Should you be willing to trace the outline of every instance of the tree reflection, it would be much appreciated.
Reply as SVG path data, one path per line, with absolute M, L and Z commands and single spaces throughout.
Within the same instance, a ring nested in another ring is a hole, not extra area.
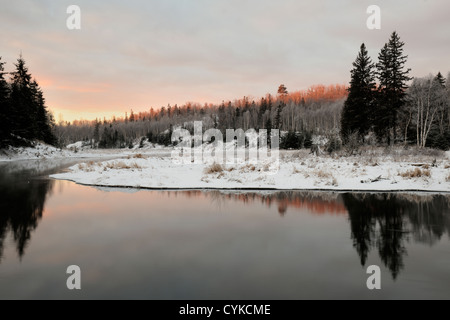
M 414 241 L 432 244 L 441 238 L 446 232 L 450 234 L 449 203 L 449 197 L 441 195 L 433 195 L 423 196 L 411 194 L 407 195 L 397 194 L 344 194 L 343 198 L 349 214 L 353 244 L 360 257 L 361 265 L 365 265 L 370 250 L 376 247 L 382 261 L 395 279 L 404 267 L 404 258 L 407 254 L 406 243 L 413 237 Z
M 188 191 L 186 196 L 203 196 L 222 201 L 231 200 L 242 202 L 246 204 L 259 202 L 264 204 L 268 207 L 276 206 L 278 214 L 283 218 L 289 209 L 304 211 L 317 215 L 330 214 L 344 214 L 348 213 L 353 244 L 359 256 L 361 265 L 365 266 L 371 249 L 377 251 L 383 264 L 390 270 L 392 276 L 395 280 L 404 267 L 404 258 L 407 254 L 406 244 L 411 241 L 432 245 L 437 242 L 446 234 L 450 234 L 450 195 L 411 194 L 389 193 L 340 193 L 285 191 L 266 193 L 268 192 L 242 192 L 236 193 L 230 192 L 224 193 L 217 191 L 204 192 L 200 191 Z
M 4 243 L 9 232 L 11 232 L 19 256 L 21 259 L 31 238 L 32 231 L 36 229 L 39 221 L 42 217 L 47 194 L 52 191 L 53 181 L 47 179 L 39 180 L 32 179 L 28 181 L 11 181 L 1 176 L 0 191 L 0 261 L 3 255 Z

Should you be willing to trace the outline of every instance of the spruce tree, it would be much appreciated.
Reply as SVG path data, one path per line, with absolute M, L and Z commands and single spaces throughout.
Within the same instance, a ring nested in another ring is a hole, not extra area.
M 435 78 L 435 80 L 439 82 L 440 86 L 441 85 L 444 89 L 446 85 L 446 79 L 442 76 L 441 72 L 438 72 L 438 73 Z
M 394 30 L 388 43 L 384 46 L 379 55 L 379 62 L 377 65 L 377 74 L 379 82 L 379 100 L 377 104 L 379 108 L 377 113 L 378 117 L 377 122 L 378 128 L 377 132 L 380 138 L 385 137 L 390 145 L 392 137 L 395 144 L 397 129 L 397 120 L 399 111 L 405 102 L 407 83 L 411 79 L 408 75 L 411 69 L 405 69 L 405 65 L 407 60 L 407 56 L 403 54 L 403 50 L 404 42 L 401 41 L 397 33 Z
M 36 118 L 36 114 L 37 114 L 34 101 L 34 94 L 31 80 L 31 76 L 28 71 L 28 69 L 25 65 L 24 59 L 20 56 L 15 65 L 16 69 L 12 74 L 11 93 L 11 98 L 10 102 L 12 106 L 11 113 L 12 122 L 13 124 L 12 133 L 23 138 L 32 139 L 36 133 L 34 125 Z
M 391 78 L 390 57 L 388 44 L 386 43 L 381 50 L 378 56 L 377 70 L 376 73 L 378 80 L 378 91 L 376 97 L 376 102 L 373 114 L 372 122 L 374 127 L 374 131 L 379 141 L 390 138 L 389 131 L 392 126 L 391 124 L 390 107 L 390 96 L 391 94 L 389 89 L 390 85 L 389 83 Z
M 0 56 L 0 148 L 6 146 L 7 142 L 10 138 L 11 126 L 10 114 L 9 93 L 10 93 L 9 86 L 4 76 L 5 75 L 4 71 L 4 67 L 5 62 L 2 62 Z
M 260 127 L 265 127 L 263 123 L 262 122 L 263 117 L 267 109 L 267 104 L 266 99 L 262 98 L 261 97 L 260 107 L 258 111 L 258 116 L 257 120 L 259 128 Z
M 275 119 L 275 129 L 281 129 L 281 113 L 285 105 L 284 102 L 280 102 L 277 108 Z
M 43 92 L 36 81 L 35 79 L 32 83 L 32 86 L 34 94 L 34 102 L 36 111 L 34 129 L 35 127 L 35 138 L 44 142 L 48 144 L 55 144 L 55 138 L 52 131 L 54 124 L 45 104 L 45 99 L 43 96 Z
M 265 125 L 267 132 L 267 142 L 270 146 L 271 140 L 272 124 L 272 123 L 271 119 L 270 114 L 266 121 Z
M 345 102 L 341 118 L 341 134 L 345 143 L 351 133 L 358 133 L 362 139 L 368 132 L 371 126 L 371 114 L 373 106 L 375 85 L 374 77 L 374 65 L 369 56 L 364 43 L 363 43 L 356 59 L 353 63 L 353 68 L 351 71 L 351 78 L 348 97 Z

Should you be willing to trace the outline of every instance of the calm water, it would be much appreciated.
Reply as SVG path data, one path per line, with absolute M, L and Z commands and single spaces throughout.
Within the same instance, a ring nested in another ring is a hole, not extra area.
M 364 194 L 309 192 L 247 193 L 229 193 L 190 191 L 103 190 L 77 185 L 70 182 L 48 180 L 47 175 L 64 167 L 56 168 L 47 162 L 17 162 L 13 164 L 0 164 L 0 299 L 30 298 L 64 298 L 232 299 L 397 298 L 450 298 L 450 195 L 414 194 Z M 80 266 L 82 274 L 82 291 L 68 291 L 66 268 L 73 264 Z M 380 265 L 382 290 L 368 291 L 366 268 L 373 264 Z

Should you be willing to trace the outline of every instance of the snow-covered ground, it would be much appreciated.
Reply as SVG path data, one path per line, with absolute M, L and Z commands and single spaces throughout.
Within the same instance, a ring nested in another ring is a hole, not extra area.
M 73 155 L 73 152 L 56 148 L 55 147 L 40 143 L 36 143 L 35 147 L 10 147 L 6 149 L 0 149 L 0 161 L 28 160 L 35 159 L 63 158 L 70 157 Z
M 64 159 L 71 158 L 75 159 L 92 158 L 101 158 L 122 157 L 139 153 L 165 156 L 170 155 L 172 148 L 166 148 L 162 146 L 145 143 L 143 148 L 141 148 L 137 145 L 131 149 L 92 149 L 80 141 L 69 145 L 65 149 L 61 149 L 42 143 L 35 143 L 34 147 L 8 147 L 10 148 L 0 150 L 0 161 L 34 160 L 59 159 Z
M 289 189 L 329 190 L 418 191 L 450 192 L 450 153 L 437 159 L 430 156 L 406 156 L 402 157 L 382 154 L 350 157 L 315 156 L 302 151 L 298 152 L 281 152 L 279 171 L 275 175 L 271 171 L 271 163 L 220 165 L 213 166 L 204 164 L 177 164 L 169 157 L 158 157 L 135 153 L 128 156 L 128 158 L 96 162 L 92 161 L 78 164 L 69 168 L 68 172 L 52 175 L 51 178 L 70 180 L 81 184 L 110 187 L 158 188 L 179 189 Z

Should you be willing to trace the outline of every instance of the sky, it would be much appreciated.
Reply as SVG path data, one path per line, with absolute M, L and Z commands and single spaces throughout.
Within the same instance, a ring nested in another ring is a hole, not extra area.
M 321 1 L 299 0 L 129 0 L 125 1 L 105 0 L 33 0 L 2 1 L 0 15 L 0 53 L 8 71 L 12 71 L 17 58 L 22 54 L 32 74 L 43 89 L 47 104 L 57 120 L 91 119 L 123 115 L 132 108 L 136 112 L 187 102 L 216 103 L 246 96 L 258 98 L 268 93 L 275 94 L 279 85 L 284 83 L 289 91 L 303 90 L 314 84 L 347 84 L 350 79 L 350 68 L 363 41 L 374 61 L 394 30 L 398 32 L 408 56 L 407 67 L 412 69 L 411 75 L 418 77 L 441 71 L 445 76 L 450 69 L 450 0 L 325 0 Z M 381 10 L 381 30 L 369 30 L 366 25 L 369 15 L 366 11 L 369 5 L 378 5 Z M 68 30 L 66 22 L 70 15 L 66 12 L 69 5 L 79 5 L 81 12 L 81 30 Z

